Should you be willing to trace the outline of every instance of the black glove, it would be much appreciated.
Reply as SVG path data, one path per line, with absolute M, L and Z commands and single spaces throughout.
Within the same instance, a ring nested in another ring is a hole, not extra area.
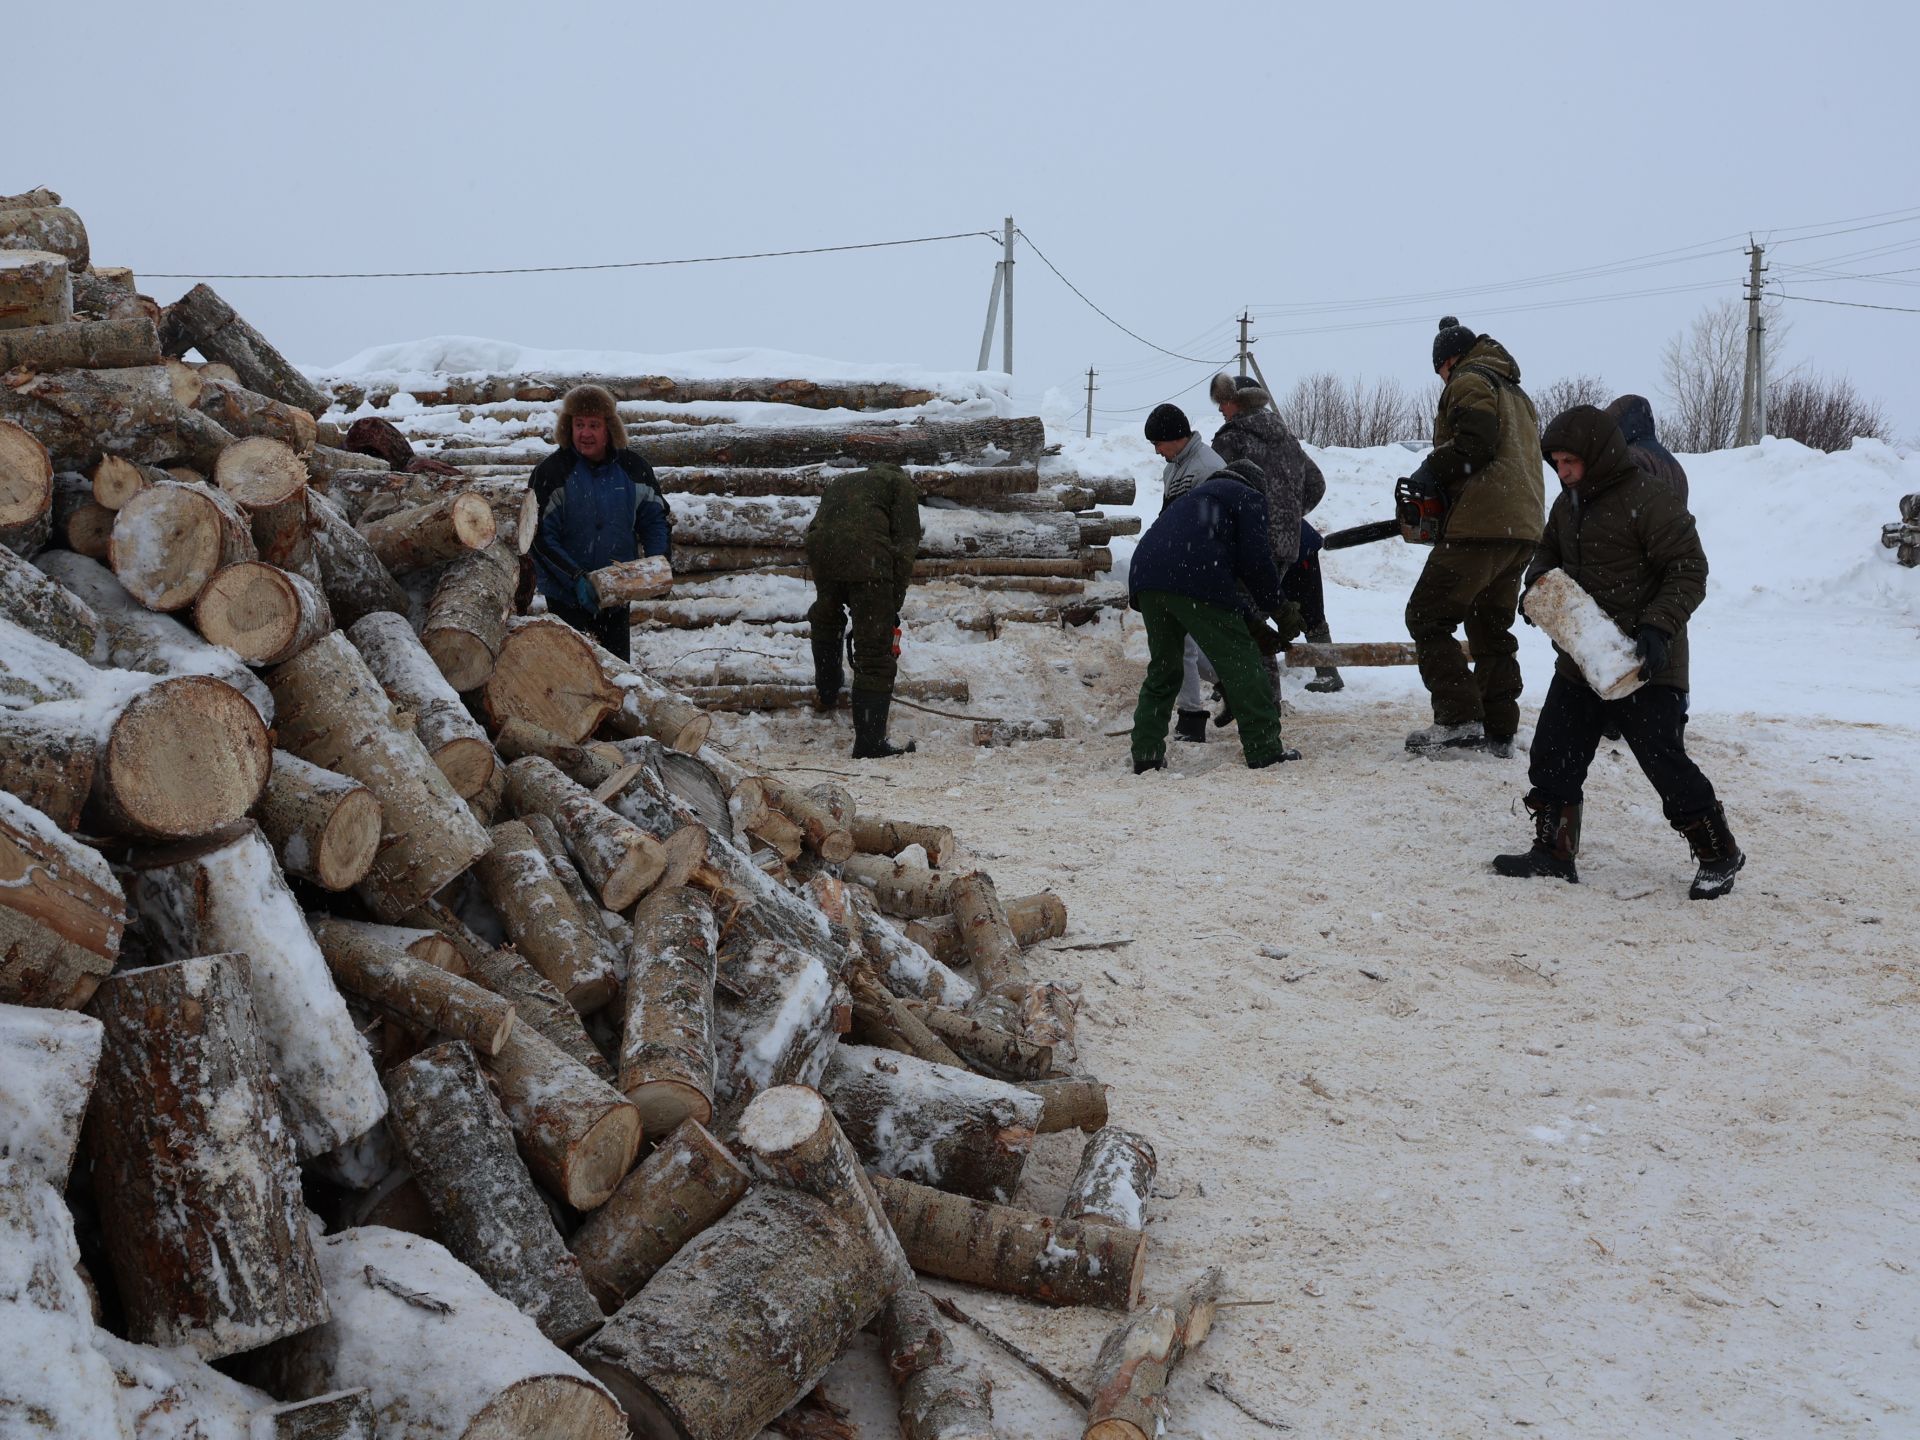
M 1665 631 L 1650 625 L 1642 625 L 1637 631 L 1636 654 L 1642 660 L 1638 676 L 1643 681 L 1650 681 L 1667 667 L 1670 650 L 1670 637 Z
M 1304 616 L 1297 602 L 1289 600 L 1268 613 L 1278 630 L 1282 645 L 1290 643 L 1305 632 Z
M 1265 618 L 1246 615 L 1243 620 L 1261 655 L 1270 658 L 1279 654 L 1285 647 L 1286 642 L 1280 633 L 1275 631 Z

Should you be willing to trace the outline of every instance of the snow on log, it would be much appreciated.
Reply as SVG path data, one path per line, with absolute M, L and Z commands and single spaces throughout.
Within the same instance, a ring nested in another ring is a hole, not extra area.
M 520 818 L 546 859 L 555 877 L 573 900 L 575 907 L 590 929 L 597 929 L 611 941 L 616 933 L 609 923 L 609 912 L 604 911 L 575 866 L 559 832 L 544 814 L 532 812 Z
M 787 496 L 820 496 L 833 481 L 853 471 L 824 464 L 778 468 L 727 467 L 657 467 L 655 473 L 664 493 L 671 495 Z M 922 495 L 977 503 L 1004 496 L 1035 494 L 1039 488 L 1039 473 L 1034 465 L 959 467 L 912 465 L 903 467 Z
M 1165 1392 L 1172 1370 L 1188 1351 L 1203 1342 L 1213 1323 L 1222 1287 L 1222 1271 L 1211 1267 L 1173 1303 L 1159 1303 L 1131 1317 L 1108 1336 L 1095 1363 L 1084 1440 L 1154 1440 L 1165 1432 Z
M 603 670 L 593 643 L 559 619 L 548 617 L 518 617 L 509 621 L 484 692 L 485 709 L 495 726 L 517 719 L 553 733 L 565 742 L 577 744 L 589 738 L 622 703 L 623 693 Z
M 429 600 L 421 640 L 453 690 L 464 693 L 480 688 L 488 681 L 504 639 L 518 577 L 519 564 L 510 546 L 498 540 L 493 545 L 458 558 L 440 575 Z
M 184 462 L 206 474 L 232 437 L 212 419 L 178 405 L 166 366 L 158 364 L 138 367 L 17 371 L 0 383 L 0 419 L 18 424 L 40 439 L 58 470 L 90 471 L 104 453 L 139 462 L 162 465 Z
M 565 1247 L 548 1209 L 516 1153 L 513 1135 L 469 1046 L 453 1040 L 422 1052 L 386 1073 L 390 1102 L 389 1123 L 425 1196 L 443 1244 L 500 1295 L 533 1319 L 547 1339 L 565 1347 L 600 1325 L 603 1316 L 583 1282 L 580 1265 Z
M 623 1035 L 620 1049 L 619 1088 L 639 1110 L 649 1134 L 667 1133 L 689 1117 L 703 1124 L 712 1118 L 715 1077 L 714 996 L 718 928 L 711 904 L 703 895 L 684 886 L 657 889 L 637 905 L 633 917 L 633 941 L 628 956 Z
M 540 812 L 549 818 L 565 840 L 580 869 L 608 909 L 623 912 L 659 881 L 667 864 L 659 842 L 613 812 L 542 757 L 526 757 L 508 765 L 507 800 L 515 813 Z
M 873 894 L 860 884 L 847 887 L 847 903 L 858 924 L 862 951 L 883 983 L 896 995 L 911 996 L 927 1003 L 957 1006 L 968 1004 L 978 992 L 973 982 L 956 973 L 914 938 L 911 924 L 903 928 L 880 912 Z
M 208 360 L 229 366 L 246 388 L 304 410 L 317 418 L 329 408 L 329 399 L 206 284 L 198 284 L 163 312 L 162 341 L 166 354 L 178 356 L 193 348 Z
M 634 1435 L 691 1440 L 748 1440 L 813 1387 L 858 1331 L 877 1313 L 890 1291 L 887 1275 L 861 1234 L 814 1197 L 781 1187 L 760 1187 L 685 1246 L 578 1352 L 582 1363 L 611 1389 L 626 1411 Z
M 622 1181 L 610 1199 L 586 1219 L 569 1241 L 590 1290 L 605 1312 L 612 1315 L 690 1240 L 726 1213 L 749 1190 L 749 1172 L 698 1121 L 687 1119 L 656 1145 L 651 1154 Z
M 1646 683 L 1640 676 L 1641 661 L 1631 640 L 1588 593 L 1562 569 L 1546 570 L 1528 589 L 1521 608 L 1578 667 L 1592 690 L 1603 700 L 1623 699 Z
M 40 198 L 46 203 L 0 206 L 0 251 L 26 251 L 49 252 L 63 256 L 73 270 L 87 267 L 90 255 L 87 232 L 80 216 L 71 209 L 60 205 L 51 191 L 29 192 L 21 200 Z
M 924 420 L 909 424 L 878 422 L 848 426 L 753 427 L 709 426 L 686 432 L 634 437 L 632 448 L 655 466 L 787 466 L 831 462 L 945 465 L 967 457 L 992 456 L 994 464 L 1035 461 L 1047 445 L 1042 421 L 1025 417 L 943 421 Z
M 359 922 L 315 916 L 311 920 L 311 931 L 338 985 L 416 1030 L 461 1039 L 486 1056 L 498 1056 L 515 1026 L 513 1005 L 483 987 L 421 959 L 393 942 L 409 933 Z
M 913 1266 L 918 1272 L 1057 1305 L 1087 1305 L 1125 1311 L 1137 1304 L 1146 1255 L 1145 1233 L 1094 1222 L 1077 1222 L 1003 1205 L 985 1203 L 900 1179 L 873 1174 L 872 1183 Z
M 890 1374 L 899 1393 L 899 1417 L 902 1440 L 995 1440 L 991 1404 L 991 1382 L 983 1373 L 960 1364 L 938 1314 L 924 1291 L 916 1283 L 905 1286 L 891 1298 L 880 1314 L 877 1328 Z
M 386 568 L 393 574 L 432 569 L 494 544 L 498 527 L 492 508 L 478 495 L 458 493 L 427 505 L 410 508 L 361 526 L 361 532 Z
M 62 832 L 49 817 L 8 792 L 0 791 L 0 1002 L 76 1010 L 87 1004 L 101 980 L 114 967 L 124 930 L 126 905 L 121 886 L 101 854 Z
M 972 1068 L 1009 1081 L 1028 1081 L 1043 1078 L 1054 1068 L 1054 1053 L 1051 1045 L 1035 1044 L 1021 1035 L 990 1024 L 976 1016 L 941 1006 L 920 1006 L 915 1009 L 931 1032 L 952 1048 Z
M 632 1165 L 643 1135 L 640 1114 L 620 1093 L 531 1028 L 516 1026 L 499 1054 L 485 1061 L 528 1167 L 539 1181 L 577 1210 L 590 1211 L 605 1203 Z
M 1090 1134 L 1107 1125 L 1108 1111 L 1105 1085 L 1093 1077 L 1077 1076 L 1026 1082 L 1022 1087 L 1042 1099 L 1043 1109 L 1037 1129 L 1041 1135 L 1077 1128 Z
M 656 681 L 639 668 L 618 659 L 589 640 L 589 649 L 617 696 L 616 707 L 607 722 L 608 733 L 620 739 L 648 735 L 672 749 L 688 755 L 696 754 L 706 742 L 712 719 L 682 695 Z
M 407 596 L 367 542 L 329 498 L 310 490 L 306 496 L 313 527 L 312 538 L 323 587 L 338 624 L 350 625 L 366 615 L 380 611 L 408 612 Z
M 868 815 L 856 815 L 850 823 L 855 849 L 863 853 L 892 856 L 911 845 L 919 845 L 926 854 L 930 866 L 937 868 L 946 864 L 955 853 L 956 844 L 953 832 L 949 827 L 883 819 Z
M 1154 1149 L 1144 1136 L 1110 1125 L 1096 1132 L 1087 1142 L 1080 1165 L 1061 1212 L 1065 1218 L 1077 1220 L 1093 1219 L 1138 1230 L 1144 1227 L 1144 1206 L 1151 1193 L 1158 1162 Z
M 390 701 L 360 655 L 344 635 L 334 631 L 266 676 L 275 698 L 283 747 L 314 763 L 349 776 L 371 789 L 381 806 L 383 831 L 379 855 L 357 891 L 378 919 L 394 921 L 437 892 L 487 850 L 489 841 L 410 728 L 403 728 Z
M 333 1392 L 310 1399 L 272 1405 L 255 1413 L 251 1419 L 248 1440 L 376 1440 L 377 1422 L 369 1389 L 359 1388 Z
M 0 611 L 20 626 L 84 659 L 92 659 L 101 628 L 100 619 L 83 599 L 8 548 L 0 547 Z
M 536 1324 L 436 1242 L 381 1227 L 365 1226 L 326 1236 L 315 1248 L 333 1313 L 327 1324 L 274 1346 L 248 1362 L 250 1376 L 284 1399 L 308 1398 L 354 1386 L 369 1389 L 383 1438 L 417 1440 L 624 1440 L 629 1432 L 613 1399 L 583 1369 L 541 1334 Z
M 1050 890 L 1001 902 L 1017 944 L 1024 948 L 1065 934 L 1067 922 L 1065 901 Z M 949 964 L 965 960 L 959 921 L 952 915 L 935 915 L 907 922 L 905 933 L 936 959 Z
M 297 574 L 256 559 L 229 565 L 214 574 L 194 601 L 195 625 L 210 643 L 227 648 L 252 665 L 269 666 L 289 660 L 333 628 L 333 618 L 324 596 L 313 584 Z
M 47 250 L 0 248 L 0 336 L 29 328 L 64 325 L 73 315 L 73 278 L 66 256 Z
M 1014 1085 L 891 1051 L 842 1043 L 831 1054 L 819 1088 L 860 1154 L 879 1174 L 917 1181 L 982 1200 L 1008 1201 L 1018 1188 L 1042 1108 L 1038 1098 Z
M 380 838 L 381 814 L 379 803 L 370 790 L 351 778 L 324 769 L 286 751 L 275 751 L 268 784 L 256 814 L 284 870 L 334 892 L 346 890 L 361 882 L 373 862 Z
M 194 408 L 207 415 L 236 437 L 268 439 L 285 444 L 296 454 L 308 454 L 315 444 L 317 433 L 315 417 L 303 409 L 259 393 L 243 385 L 220 378 L 203 376 Z
M 48 817 L 61 830 L 71 832 L 80 828 L 83 810 L 94 786 L 100 743 L 76 718 L 53 719 L 35 709 L 15 710 L 0 708 L 0 791 L 11 793 Z
M 236 441 L 221 452 L 214 468 L 214 485 L 237 503 L 246 516 L 259 557 L 320 585 L 324 580 L 314 537 L 315 522 L 308 498 L 308 468 L 292 447 L 278 439 L 257 436 Z
M 125 369 L 159 364 L 161 360 L 157 330 L 152 320 L 141 316 L 118 319 L 53 321 L 30 328 L 0 329 L 0 371 L 23 366 L 37 371 L 71 369 Z
M 266 1048 L 259 1043 L 246 956 L 223 953 L 119 974 L 102 985 L 92 1009 L 105 1028 L 105 1045 L 86 1133 L 107 1247 L 132 1338 L 144 1343 L 183 1347 L 208 1360 L 250 1349 L 322 1323 L 328 1312 L 311 1246 L 294 1149 L 282 1121 Z
M 618 563 L 593 571 L 588 577 L 600 608 L 605 609 L 636 601 L 654 599 L 670 593 L 673 587 L 673 574 L 668 557 L 659 556 Z
M 898 862 L 888 857 L 855 853 L 841 863 L 842 876 L 871 890 L 878 908 L 889 914 L 911 919 L 948 914 L 952 908 L 952 887 L 966 872 L 932 870 L 918 864 Z
M 936 398 L 935 391 L 884 381 L 823 381 L 795 378 L 621 376 L 543 373 L 524 375 L 470 375 L 434 376 L 431 386 L 409 383 L 359 385 L 334 381 L 332 388 L 343 405 L 385 407 L 395 394 L 410 394 L 420 406 L 493 404 L 516 401 L 547 405 L 578 385 L 595 384 L 607 389 L 616 401 L 679 404 L 718 402 L 791 405 L 814 409 L 885 410 L 918 407 Z M 973 395 L 953 395 L 953 399 L 973 399 Z
M 111 570 L 131 595 L 149 609 L 170 612 L 187 609 L 219 569 L 258 557 L 248 517 L 228 495 L 209 486 L 172 481 L 152 485 L 133 496 L 115 513 L 110 550 Z
M 64 1192 L 73 1162 L 103 1046 L 104 1031 L 100 1020 L 68 1010 L 0 1004 L 0 1162 L 12 1162 L 14 1175 L 30 1175 Z
M 1015 513 L 922 507 L 919 556 L 930 559 L 1001 558 L 1067 559 L 1086 551 L 1080 521 L 1070 512 Z M 678 497 L 674 504 L 674 544 L 685 548 L 746 547 L 765 549 L 804 549 L 808 524 L 819 506 L 816 499 L 794 496 L 741 497 L 697 495 Z M 676 572 L 704 568 L 675 561 Z
M 354 622 L 346 632 L 397 709 L 412 716 L 418 737 L 461 799 L 469 799 L 486 789 L 498 760 L 485 731 L 470 714 L 404 616 L 379 611 Z
M 599 920 L 584 913 L 561 882 L 528 827 L 517 820 L 497 824 L 490 833 L 490 848 L 476 863 L 475 874 L 503 920 L 507 935 L 519 952 L 583 1015 L 607 1005 L 618 992 L 617 957 Z

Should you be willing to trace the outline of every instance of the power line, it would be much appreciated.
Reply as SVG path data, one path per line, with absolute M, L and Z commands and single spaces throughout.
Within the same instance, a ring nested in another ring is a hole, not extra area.
M 1065 276 L 1023 230 L 1016 228 L 1016 232 L 1052 272 L 1080 299 L 1110 324 L 1141 344 L 1179 360 L 1211 365 L 1224 363 L 1181 354 L 1156 344 L 1122 324 L 1095 303 Z
M 1780 299 L 1805 303 L 1813 303 L 1905 313 L 1920 314 L 1920 307 L 1904 307 L 1787 294 L 1778 291 Z

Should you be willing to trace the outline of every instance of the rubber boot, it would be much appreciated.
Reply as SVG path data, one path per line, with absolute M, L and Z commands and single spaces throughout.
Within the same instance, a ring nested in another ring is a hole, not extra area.
M 1723 807 L 1717 804 L 1711 810 L 1682 821 L 1675 821 L 1674 826 L 1687 840 L 1698 867 L 1688 897 L 1696 900 L 1717 898 L 1731 891 L 1736 874 L 1744 865 L 1746 857 L 1737 844 L 1726 822 Z
M 1306 683 L 1305 689 L 1317 693 L 1334 693 L 1344 689 L 1344 681 L 1336 667 L 1316 667 L 1315 678 Z M 1319 644 L 1331 644 L 1330 627 L 1324 623 L 1304 633 L 1303 638 L 1309 642 Z
M 1434 724 L 1412 732 L 1406 737 L 1405 748 L 1412 753 L 1455 749 L 1477 749 L 1485 746 L 1486 738 L 1481 721 L 1473 721 L 1462 724 Z
M 1192 711 L 1180 710 L 1178 714 L 1174 735 L 1176 740 L 1194 743 L 1204 743 L 1206 739 L 1207 724 L 1209 717 L 1205 710 Z
M 1581 806 L 1553 801 L 1535 792 L 1525 796 L 1524 804 L 1532 814 L 1535 826 L 1535 840 L 1526 852 L 1497 855 L 1492 862 L 1497 873 L 1514 878 L 1552 877 L 1578 884 L 1576 861 L 1579 842 Z
M 818 709 L 831 711 L 836 704 L 846 679 L 838 644 L 818 635 L 811 639 Z
M 915 743 L 910 741 L 905 746 L 895 746 L 888 742 L 886 735 L 891 697 L 888 693 L 854 690 L 851 697 L 855 737 L 852 758 L 885 758 L 915 752 Z

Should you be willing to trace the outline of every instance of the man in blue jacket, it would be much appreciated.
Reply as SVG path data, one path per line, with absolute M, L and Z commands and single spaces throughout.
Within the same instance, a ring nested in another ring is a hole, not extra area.
M 556 451 L 534 470 L 530 482 L 539 511 L 532 553 L 538 584 L 552 614 L 592 637 L 622 660 L 630 659 L 631 614 L 625 603 L 601 610 L 587 577 L 595 570 L 614 563 L 670 553 L 671 515 L 649 463 L 627 447 L 627 436 L 611 393 L 598 385 L 581 385 L 564 396 L 555 432 Z
M 1214 669 L 1239 724 L 1239 735 L 1248 767 L 1258 769 L 1300 756 L 1282 744 L 1280 715 L 1254 639 L 1254 625 L 1266 633 L 1265 614 L 1288 611 L 1268 537 L 1268 511 L 1256 468 L 1251 478 L 1230 469 L 1204 479 L 1169 503 L 1137 545 L 1129 569 L 1130 604 L 1142 614 L 1151 656 L 1137 702 L 1130 745 L 1135 774 L 1164 767 L 1168 726 L 1181 685 L 1184 644 L 1190 635 Z

